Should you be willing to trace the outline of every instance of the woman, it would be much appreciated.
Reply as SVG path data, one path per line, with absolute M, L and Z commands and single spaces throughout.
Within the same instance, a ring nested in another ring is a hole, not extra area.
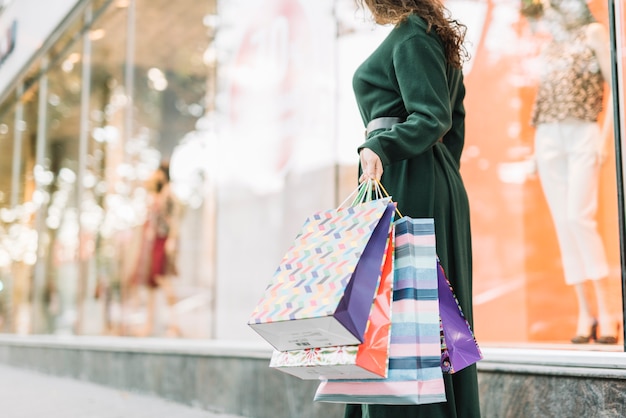
M 147 285 L 149 292 L 148 296 L 145 329 L 138 335 L 143 336 L 152 335 L 154 331 L 156 312 L 156 293 L 159 288 L 163 289 L 169 309 L 169 321 L 166 332 L 166 336 L 180 336 L 181 332 L 177 324 L 174 307 L 176 300 L 170 277 L 177 274 L 175 263 L 177 252 L 179 207 L 172 193 L 170 182 L 169 165 L 163 162 L 148 180 L 146 186 L 149 196 L 147 211 L 147 217 L 143 230 L 142 248 L 136 272 L 135 283 Z
M 467 196 L 459 171 L 460 158 L 464 142 L 464 87 L 461 67 L 466 54 L 462 44 L 466 27 L 446 17 L 447 12 L 439 0 L 356 0 L 360 6 L 368 6 L 377 24 L 391 24 L 395 26 L 386 39 L 355 72 L 353 86 L 363 120 L 367 127 L 367 139 L 359 148 L 361 171 L 360 181 L 379 179 L 397 203 L 402 214 L 415 218 L 434 218 L 438 256 L 454 287 L 463 311 L 472 324 L 472 268 L 469 211 Z M 350 418 L 363 417 L 377 418 L 392 417 L 480 417 L 477 377 L 475 365 L 454 374 L 445 376 L 447 402 L 422 405 L 347 405 L 345 416 Z
M 561 254 L 566 284 L 574 286 L 579 309 L 576 335 L 570 340 L 574 343 L 586 343 L 595 338 L 597 343 L 616 344 L 616 324 L 608 309 L 606 291 L 607 278 L 609 271 L 603 243 L 597 230 L 595 217 L 597 208 L 600 167 L 606 156 L 606 145 L 612 129 L 612 102 L 610 96 L 602 128 L 597 122 L 603 106 L 603 93 L 611 78 L 609 43 L 603 26 L 594 20 L 585 0 L 552 0 L 540 2 L 536 0 L 533 13 L 525 12 L 530 17 L 542 17 L 552 35 L 542 54 L 542 69 L 539 87 L 533 111 L 532 122 L 535 127 L 535 155 L 539 177 L 555 226 Z M 598 319 L 594 318 L 586 297 L 585 283 L 591 281 L 595 290 Z

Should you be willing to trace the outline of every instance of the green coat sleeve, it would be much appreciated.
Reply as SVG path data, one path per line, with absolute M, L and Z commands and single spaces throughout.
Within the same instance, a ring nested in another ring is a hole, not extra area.
M 368 148 L 375 152 L 381 159 L 384 166 L 402 160 L 413 158 L 426 151 L 448 132 L 452 123 L 452 115 L 447 77 L 446 61 L 441 44 L 433 35 L 424 33 L 407 39 L 394 47 L 388 76 L 390 82 L 401 96 L 408 116 L 404 122 L 394 125 L 392 129 L 375 131 L 358 149 Z

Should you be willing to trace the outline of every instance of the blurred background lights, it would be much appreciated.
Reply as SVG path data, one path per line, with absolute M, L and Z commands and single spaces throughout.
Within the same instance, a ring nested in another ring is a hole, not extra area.
M 168 84 L 167 80 L 164 73 L 159 68 L 153 67 L 149 69 L 147 74 L 148 78 L 148 83 L 150 87 L 157 91 L 163 91 L 167 88 Z
M 202 117 L 197 121 L 195 130 L 185 135 L 173 152 L 170 163 L 170 173 L 173 193 L 185 204 L 193 208 L 198 208 L 202 205 L 206 192 L 206 188 L 211 175 L 213 162 L 212 150 L 217 142 L 214 121 L 209 117 Z
M 72 71 L 74 69 L 74 65 L 79 62 L 81 58 L 81 54 L 74 52 L 76 53 L 71 53 L 62 64 L 61 67 L 64 72 L 68 73 Z
M 119 130 L 115 127 L 110 125 L 106 125 L 108 126 L 94 128 L 92 132 L 92 136 L 95 141 L 99 143 L 105 143 L 114 144 L 118 141 L 119 137 Z
M 64 167 L 60 169 L 59 174 L 59 179 L 65 183 L 71 184 L 75 183 L 76 179 L 76 174 L 71 169 Z
M 38 185 L 45 186 L 49 185 L 53 182 L 54 178 L 54 174 L 50 171 L 45 169 L 43 166 L 38 164 L 34 168 L 34 176 L 35 180 Z
M 95 41 L 102 39 L 105 36 L 106 32 L 104 29 L 95 29 L 97 30 L 92 30 L 89 34 L 89 36 L 90 40 Z

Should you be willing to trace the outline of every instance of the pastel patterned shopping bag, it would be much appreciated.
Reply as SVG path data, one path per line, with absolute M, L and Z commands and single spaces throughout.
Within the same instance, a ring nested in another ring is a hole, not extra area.
M 386 377 L 388 365 L 391 321 L 391 305 L 393 278 L 394 240 L 394 231 L 393 227 L 389 237 L 379 286 L 370 313 L 363 343 L 358 345 L 347 345 L 284 351 L 274 350 L 270 363 L 270 367 L 303 379 L 337 379 L 353 378 L 364 379 Z
M 354 206 L 315 213 L 307 219 L 280 263 L 247 323 L 277 350 L 281 351 L 362 343 L 373 299 L 379 283 L 388 236 L 392 226 L 395 204 L 388 198 L 361 203 Z
M 404 217 L 395 222 L 396 238 L 396 246 L 389 369 L 387 378 L 368 380 L 326 380 L 321 382 L 315 396 L 315 401 L 350 403 L 394 404 L 422 404 L 446 401 L 441 360 L 437 267 L 434 227 L 433 219 L 415 219 Z

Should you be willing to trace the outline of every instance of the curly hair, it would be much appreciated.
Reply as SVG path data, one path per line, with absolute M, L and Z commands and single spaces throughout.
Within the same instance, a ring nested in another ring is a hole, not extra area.
M 468 54 L 463 44 L 467 28 L 464 24 L 450 17 L 450 13 L 443 5 L 440 0 L 355 0 L 358 6 L 362 8 L 366 6 L 371 12 L 376 23 L 397 25 L 405 20 L 412 14 L 416 14 L 425 20 L 428 26 L 427 31 L 434 30 L 443 42 L 447 62 L 454 67 L 461 68 L 464 61 L 468 59 Z

